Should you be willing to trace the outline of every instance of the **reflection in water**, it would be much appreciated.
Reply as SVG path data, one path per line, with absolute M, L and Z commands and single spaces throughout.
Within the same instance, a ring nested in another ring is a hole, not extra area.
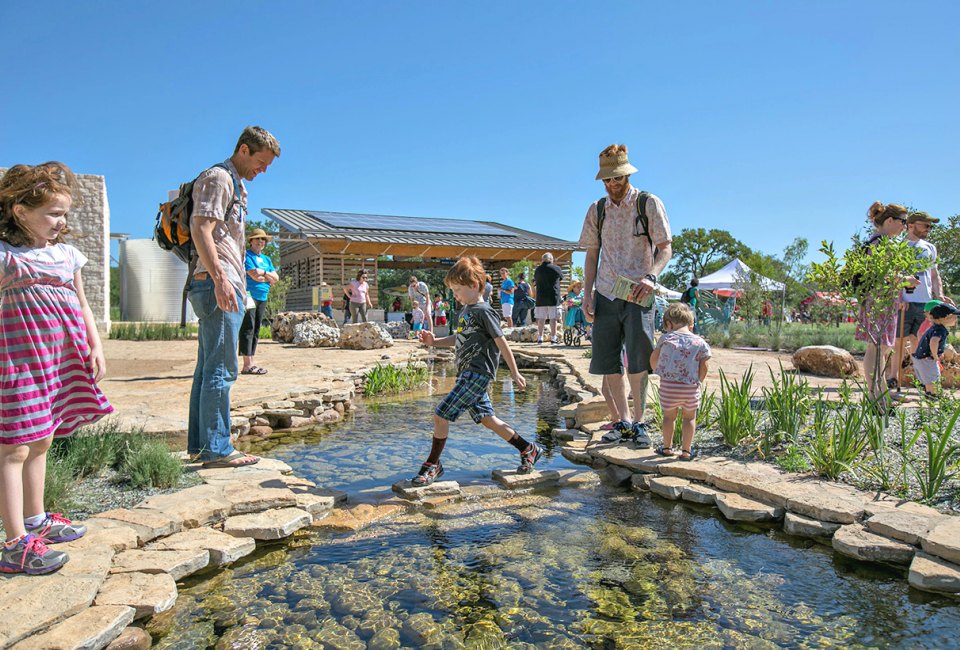
M 602 487 L 596 481 L 580 488 L 502 500 L 461 503 L 444 510 L 412 513 L 354 534 L 299 533 L 289 541 L 266 547 L 220 574 L 184 580 L 176 608 L 149 625 L 161 648 L 594 648 L 887 647 L 950 647 L 960 620 L 955 603 L 910 592 L 900 574 L 836 560 L 829 549 L 802 543 L 770 528 L 752 530 L 724 521 L 714 511 Z M 438 398 L 428 396 L 407 402 L 368 404 L 343 428 L 288 438 L 269 452 L 290 462 L 299 473 L 328 486 L 358 490 L 388 483 L 409 473 L 429 445 L 429 416 Z M 484 478 L 492 468 L 516 464 L 512 450 L 491 433 L 471 423 L 452 428 L 447 470 L 460 480 Z M 500 415 L 527 433 L 556 413 L 556 397 L 533 379 L 527 393 L 505 394 L 499 381 L 492 397 Z M 548 460 L 555 467 L 567 464 L 558 454 Z

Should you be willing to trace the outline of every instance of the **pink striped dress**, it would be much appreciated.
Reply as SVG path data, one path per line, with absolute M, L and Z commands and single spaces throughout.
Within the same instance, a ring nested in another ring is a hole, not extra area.
M 87 261 L 84 255 L 71 245 L 57 244 L 41 248 L 14 247 L 0 240 L 0 385 L 0 444 L 10 445 L 30 443 L 50 436 L 69 436 L 80 426 L 94 422 L 114 410 L 94 381 L 90 364 L 87 332 L 74 282 L 74 275 Z

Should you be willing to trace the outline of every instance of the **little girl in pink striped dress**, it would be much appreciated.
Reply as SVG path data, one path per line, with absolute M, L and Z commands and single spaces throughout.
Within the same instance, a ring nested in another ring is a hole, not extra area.
M 42 574 L 58 570 L 68 559 L 68 554 L 50 549 L 48 544 L 74 540 L 86 533 L 85 527 L 44 509 L 43 496 L 47 452 L 54 436 L 70 436 L 79 426 L 95 422 L 113 410 L 96 384 L 105 374 L 104 355 L 92 312 L 84 295 L 79 269 L 88 261 L 75 247 L 62 243 L 66 221 L 77 186 L 74 174 L 62 163 L 47 163 L 35 166 L 15 165 L 0 178 L 0 509 L 7 540 L 0 548 L 0 572 Z

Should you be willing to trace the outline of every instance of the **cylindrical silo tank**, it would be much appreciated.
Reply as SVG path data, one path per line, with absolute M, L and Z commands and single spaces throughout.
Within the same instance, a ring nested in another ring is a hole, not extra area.
M 119 241 L 121 280 L 121 316 L 124 321 L 180 322 L 184 283 L 187 276 L 187 265 L 170 252 L 162 250 L 153 239 L 129 239 Z M 197 321 L 196 317 L 188 300 L 187 305 L 187 321 Z

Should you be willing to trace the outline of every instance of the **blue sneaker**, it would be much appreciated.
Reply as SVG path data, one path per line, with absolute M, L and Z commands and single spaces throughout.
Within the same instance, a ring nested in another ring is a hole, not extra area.
M 646 431 L 646 425 L 642 422 L 636 422 L 632 425 L 631 432 L 631 438 L 638 448 L 649 448 L 651 445 L 651 441 L 649 436 Z
M 630 423 L 626 421 L 620 421 L 615 424 L 612 429 L 603 435 L 600 442 L 607 443 L 616 443 L 628 440 L 632 437 L 632 428 Z

